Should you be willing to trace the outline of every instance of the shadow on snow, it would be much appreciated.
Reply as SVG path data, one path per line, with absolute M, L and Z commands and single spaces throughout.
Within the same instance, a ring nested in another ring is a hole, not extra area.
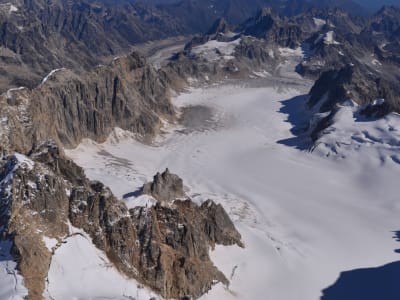
M 301 95 L 287 100 L 281 101 L 282 106 L 279 112 L 288 116 L 286 121 L 292 125 L 291 133 L 295 136 L 290 138 L 277 141 L 277 143 L 281 144 L 301 150 L 306 150 L 310 149 L 312 145 L 312 141 L 306 131 L 307 131 L 310 114 L 306 107 L 307 95 Z
M 0 241 L 0 262 L 5 261 L 12 261 L 14 260 L 11 254 L 12 242 L 8 240 L 2 240 L 4 241 Z
M 331 286 L 323 290 L 321 300 L 393 300 L 400 300 L 400 287 L 399 283 L 400 273 L 400 261 L 396 261 L 385 265 L 374 268 L 369 268 L 359 269 L 343 272 L 340 275 L 338 280 Z M 400 241 L 400 231 L 396 231 L 394 238 L 398 241 Z M 400 249 L 396 249 L 395 252 L 400 254 Z

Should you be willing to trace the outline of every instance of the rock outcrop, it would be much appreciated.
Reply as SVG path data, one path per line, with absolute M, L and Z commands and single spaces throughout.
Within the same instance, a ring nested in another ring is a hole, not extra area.
M 160 201 L 170 202 L 177 199 L 186 197 L 183 186 L 183 182 L 181 178 L 174 174 L 171 174 L 167 168 L 162 174 L 158 173 L 155 175 L 153 181 L 145 184 L 142 189 L 143 194 L 144 193 L 152 196 L 156 199 Z
M 248 20 L 243 24 L 238 27 L 238 30 L 242 31 L 244 35 L 255 36 L 253 37 L 264 39 L 268 42 L 283 47 L 295 48 L 300 45 L 304 37 L 301 27 L 297 24 L 286 18 L 283 18 L 274 13 L 271 8 L 265 8 L 260 10 L 256 16 Z
M 225 275 L 214 266 L 209 256 L 209 249 L 216 244 L 243 246 L 240 236 L 224 209 L 210 200 L 199 206 L 190 200 L 173 200 L 174 196 L 182 196 L 182 180 L 175 175 L 166 172 L 156 177 L 155 190 L 164 201 L 159 201 L 154 207 L 139 207 L 129 210 L 124 203 L 115 198 L 110 190 L 100 182 L 87 180 L 82 169 L 66 158 L 56 143 L 49 141 L 37 145 L 27 156 L 19 154 L 4 156 L 0 162 L 0 238 L 13 241 L 13 254 L 29 291 L 29 299 L 42 299 L 45 281 L 53 253 L 57 246 L 50 248 L 45 239 L 53 239 L 59 243 L 69 235 L 69 224 L 81 229 L 91 236 L 94 244 L 105 252 L 118 270 L 155 290 L 164 297 L 178 299 L 185 297 L 198 298 L 218 282 L 229 283 Z

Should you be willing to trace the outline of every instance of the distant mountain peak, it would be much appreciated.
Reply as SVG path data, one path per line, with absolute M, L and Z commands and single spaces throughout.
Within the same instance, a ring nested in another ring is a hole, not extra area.
M 391 16 L 400 14 L 400 7 L 392 5 L 385 5 L 375 14 L 378 15 Z
M 226 18 L 220 17 L 222 18 L 217 19 L 206 34 L 209 35 L 211 35 L 219 33 L 225 33 L 229 31 L 229 25 L 225 19 Z

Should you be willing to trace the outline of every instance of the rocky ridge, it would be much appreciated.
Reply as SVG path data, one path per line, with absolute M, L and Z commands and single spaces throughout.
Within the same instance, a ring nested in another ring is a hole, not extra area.
M 95 66 L 106 62 L 112 57 L 131 50 L 139 43 L 175 36 L 204 32 L 218 18 L 225 18 L 230 24 L 238 25 L 264 7 L 272 7 L 277 13 L 287 16 L 294 16 L 304 13 L 313 8 L 333 8 L 331 1 L 292 0 L 288 1 L 256 0 L 246 1 L 230 0 L 216 1 L 212 0 L 202 1 L 187 0 L 162 2 L 138 1 L 123 0 L 119 1 L 95 0 L 52 1 L 36 0 L 24 1 L 20 0 L 4 1 L 0 2 L 0 10 L 2 35 L 0 39 L 0 70 L 2 75 L 0 79 L 0 93 L 11 87 L 25 86 L 31 88 L 37 85 L 44 76 L 53 69 L 65 67 L 76 72 L 88 71 Z M 362 14 L 363 9 L 351 0 L 342 0 L 336 4 L 347 11 L 357 14 Z M 297 29 L 290 27 L 291 35 Z
M 208 254 L 210 248 L 217 244 L 243 246 L 240 235 L 222 207 L 209 200 L 199 206 L 189 199 L 175 200 L 168 194 L 167 199 L 162 196 L 154 207 L 139 207 L 129 210 L 124 203 L 115 198 L 110 190 L 100 182 L 87 180 L 82 169 L 66 158 L 55 142 L 47 141 L 33 148 L 28 157 L 19 153 L 3 156 L 0 162 L 0 206 L 2 239 L 13 241 L 12 253 L 25 280 L 25 284 L 29 291 L 28 299 L 42 299 L 46 278 L 52 255 L 57 247 L 49 249 L 44 239 L 55 239 L 59 244 L 70 234 L 69 225 L 81 229 L 88 234 L 99 249 L 103 250 L 118 269 L 125 274 L 152 288 L 166 298 L 199 297 L 219 281 L 228 285 L 228 280 L 213 264 Z M 168 179 L 165 183 L 155 183 L 166 192 L 170 187 Z M 164 172 L 164 176 L 182 182 L 177 176 Z
M 33 145 L 50 137 L 68 147 L 76 146 L 84 137 L 99 141 L 104 141 L 116 126 L 137 134 L 143 138 L 154 136 L 161 126 L 163 120 L 173 120 L 175 112 L 169 100 L 169 86 L 166 80 L 139 55 L 134 52 L 127 56 L 116 59 L 108 66 L 100 66 L 89 72 L 78 75 L 67 69 L 52 70 L 39 86 L 31 90 L 27 88 L 12 89 L 0 96 L 2 139 L 2 147 L 25 153 L 29 151 Z
M 2 32 L 0 40 L 0 68 L 2 76 L 0 78 L 0 93 L 11 87 L 25 86 L 31 88 L 35 87 L 47 73 L 54 69 L 64 67 L 77 72 L 88 71 L 97 65 L 106 63 L 110 58 L 132 50 L 132 46 L 146 41 L 184 34 L 189 32 L 182 23 L 172 16 L 138 1 L 94 1 L 80 0 L 66 1 L 56 0 L 52 1 L 36 0 L 23 1 L 18 0 L 1 3 L 0 8 L 0 25 Z

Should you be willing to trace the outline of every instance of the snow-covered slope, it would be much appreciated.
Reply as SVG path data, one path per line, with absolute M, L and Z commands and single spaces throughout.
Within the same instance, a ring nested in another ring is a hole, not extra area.
M 47 286 L 45 294 L 45 299 L 110 299 L 117 300 L 128 299 L 147 300 L 156 295 L 138 284 L 136 281 L 127 279 L 115 269 L 104 253 L 97 249 L 93 244 L 90 237 L 83 232 L 75 228 L 71 228 L 71 236 L 65 239 L 60 247 L 56 249 L 54 256 L 53 256 L 47 280 Z
M 386 163 L 390 166 L 394 163 L 400 164 L 400 132 L 400 117 L 397 113 L 392 113 L 380 119 L 366 117 L 360 113 L 361 108 L 354 104 L 348 101 L 339 110 L 334 117 L 332 125 L 325 129 L 321 137 L 317 142 L 314 151 L 323 155 L 332 156 L 336 158 L 362 162 L 367 156 L 371 164 L 378 166 Z
M 28 293 L 27 289 L 24 286 L 24 281 L 21 275 L 19 275 L 16 269 L 16 263 L 13 259 L 10 253 L 11 247 L 12 246 L 11 242 L 3 241 L 0 244 L 0 299 L 9 300 L 22 300 Z
M 168 168 L 185 179 L 189 195 L 198 201 L 210 198 L 224 205 L 244 239 L 246 249 L 218 247 L 212 254 L 217 266 L 232 280 L 228 290 L 219 285 L 201 299 L 247 299 L 302 300 L 319 299 L 322 290 L 334 283 L 341 271 L 364 267 L 379 266 L 400 258 L 394 251 L 398 246 L 392 236 L 392 232 L 399 229 L 400 204 L 397 196 L 400 167 L 392 160 L 387 160 L 378 165 L 373 153 L 361 153 L 357 160 L 350 159 L 340 160 L 331 159 L 317 153 L 303 152 L 292 146 L 297 137 L 292 134 L 291 130 L 294 123 L 299 123 L 303 114 L 304 98 L 295 96 L 305 93 L 309 87 L 294 79 L 282 85 L 268 83 L 268 79 L 259 79 L 267 81 L 254 86 L 232 85 L 193 90 L 176 98 L 174 103 L 181 107 L 190 106 L 194 109 L 199 106 L 208 106 L 213 112 L 213 118 L 205 118 L 204 123 L 210 126 L 197 130 L 193 129 L 172 128 L 154 145 L 144 145 L 129 138 L 123 139 L 116 143 L 108 142 L 100 146 L 88 140 L 68 153 L 77 163 L 83 166 L 90 178 L 99 179 L 111 187 L 114 193 L 134 205 L 134 192 L 157 171 Z
M 240 38 L 230 42 L 221 42 L 214 40 L 209 41 L 202 45 L 197 46 L 193 48 L 192 52 L 201 57 L 209 61 L 216 61 L 222 59 L 226 60 L 230 60 L 234 58 L 233 54 L 234 54 L 235 47 L 239 45 L 241 40 Z

